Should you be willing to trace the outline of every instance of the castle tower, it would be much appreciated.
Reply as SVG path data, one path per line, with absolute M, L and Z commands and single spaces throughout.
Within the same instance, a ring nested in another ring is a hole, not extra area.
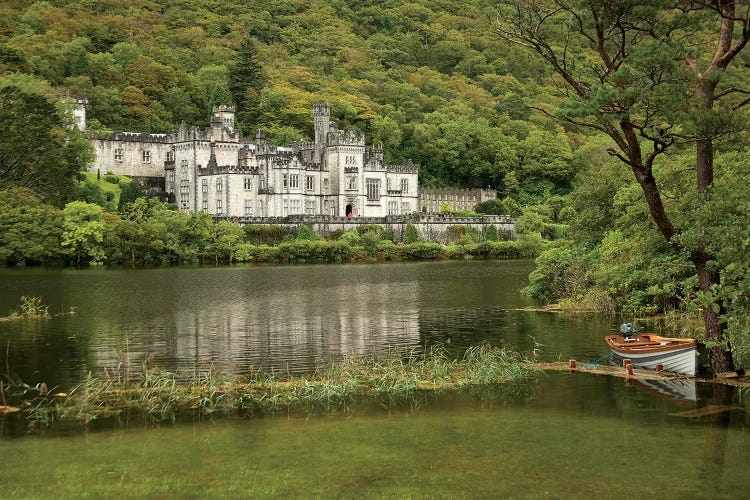
M 320 164 L 326 145 L 327 137 L 330 127 L 330 106 L 326 103 L 317 103 L 313 105 L 314 129 L 315 155 L 314 161 Z
M 73 108 L 73 116 L 74 116 L 77 128 L 81 131 L 86 131 L 86 108 L 88 104 L 88 100 L 86 96 L 76 97 L 76 102 Z
M 213 108 L 214 117 L 221 119 L 222 127 L 229 131 L 229 133 L 233 134 L 235 129 L 235 108 L 230 106 L 221 105 Z

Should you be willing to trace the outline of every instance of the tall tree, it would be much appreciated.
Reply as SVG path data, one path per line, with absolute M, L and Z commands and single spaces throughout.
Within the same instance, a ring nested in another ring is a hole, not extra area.
M 497 31 L 501 38 L 531 50 L 544 59 L 557 77 L 566 103 L 557 113 L 540 107 L 543 112 L 565 121 L 597 130 L 609 136 L 616 145 L 609 151 L 630 168 L 640 186 L 655 226 L 676 251 L 685 253 L 694 267 L 703 296 L 708 298 L 703 309 L 712 370 L 716 373 L 733 369 L 733 358 L 722 318 L 726 306 L 716 291 L 721 281 L 721 270 L 704 240 L 683 238 L 683 230 L 666 206 L 654 170 L 656 159 L 677 143 L 690 141 L 696 144 L 695 191 L 703 196 L 713 184 L 714 140 L 731 129 L 731 114 L 750 100 L 739 100 L 717 109 L 718 99 L 748 94 L 746 90 L 722 84 L 726 71 L 750 38 L 750 17 L 746 3 L 732 0 L 515 0 L 504 2 L 499 8 Z M 706 41 L 713 39 L 712 49 Z
M 0 189 L 19 187 L 29 188 L 43 197 L 45 201 L 60 206 L 73 197 L 76 188 L 75 177 L 93 158 L 91 145 L 71 125 L 66 123 L 53 104 L 44 96 L 23 91 L 17 87 L 9 86 L 0 90 Z
M 233 97 L 237 110 L 238 123 L 245 133 L 251 133 L 251 127 L 257 125 L 258 111 L 258 99 L 261 91 L 265 85 L 266 81 L 261 65 L 257 60 L 256 40 L 248 37 L 243 42 L 237 54 L 236 60 L 229 70 L 229 82 L 228 89 Z

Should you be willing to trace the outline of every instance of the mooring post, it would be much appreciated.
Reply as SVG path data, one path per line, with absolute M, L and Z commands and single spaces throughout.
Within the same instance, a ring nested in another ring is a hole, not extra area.
M 570 359 L 569 362 L 569 367 L 570 373 L 574 373 L 576 369 L 576 360 L 574 359 Z
M 664 369 L 662 364 L 656 364 L 655 369 L 656 372 L 662 372 Z
M 625 366 L 626 377 L 630 377 L 633 376 L 633 366 L 629 359 L 628 362 Z

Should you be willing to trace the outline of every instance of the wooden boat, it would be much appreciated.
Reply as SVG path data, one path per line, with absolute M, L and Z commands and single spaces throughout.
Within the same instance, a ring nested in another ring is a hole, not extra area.
M 653 334 L 645 333 L 632 336 L 613 335 L 605 337 L 605 341 L 616 356 L 623 359 L 630 359 L 634 367 L 649 369 L 656 369 L 656 365 L 661 365 L 663 370 L 693 376 L 697 375 L 697 341 L 693 339 L 663 337 Z

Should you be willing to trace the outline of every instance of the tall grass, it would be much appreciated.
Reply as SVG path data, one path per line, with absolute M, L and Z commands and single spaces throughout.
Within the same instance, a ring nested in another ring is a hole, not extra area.
M 126 423 L 133 421 L 153 423 L 172 422 L 183 412 L 199 416 L 237 414 L 243 415 L 272 414 L 282 412 L 331 413 L 349 411 L 356 404 L 375 403 L 384 408 L 403 406 L 419 407 L 428 399 L 449 391 L 473 390 L 477 394 L 483 393 L 480 388 L 491 388 L 493 394 L 502 394 L 504 386 L 514 393 L 538 372 L 521 354 L 487 345 L 470 348 L 462 357 L 452 357 L 442 348 L 434 348 L 425 354 L 415 351 L 393 353 L 380 357 L 370 356 L 354 357 L 326 365 L 307 375 L 280 377 L 254 370 L 245 376 L 232 376 L 211 370 L 186 376 L 144 365 L 140 378 L 134 381 L 123 375 L 121 366 L 102 377 L 89 377 L 67 393 L 40 394 L 27 403 L 30 428 L 45 428 L 56 422 L 78 422 L 87 428 L 94 420 L 107 418 Z

